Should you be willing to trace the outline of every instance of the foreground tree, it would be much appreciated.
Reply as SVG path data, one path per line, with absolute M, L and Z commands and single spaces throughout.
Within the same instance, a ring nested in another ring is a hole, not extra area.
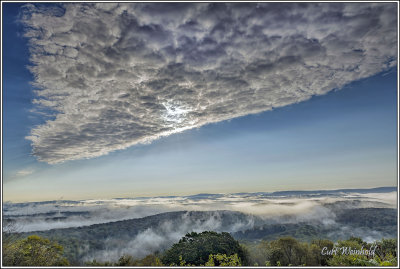
M 239 258 L 237 254 L 231 255 L 232 256 L 228 256 L 225 254 L 210 254 L 209 256 L 209 260 L 206 262 L 204 266 L 241 266 L 241 263 Z
M 272 241 L 270 245 L 271 249 L 270 254 L 270 263 L 273 265 L 284 265 L 282 266 L 300 265 L 305 264 L 307 259 L 307 251 L 302 244 L 292 237 L 283 237 L 279 239 Z
M 322 255 L 321 250 L 325 247 L 328 249 L 332 249 L 335 243 L 327 239 L 316 239 L 311 242 L 311 243 L 308 248 L 309 255 L 308 255 L 306 264 L 312 266 L 320 265 L 325 266 L 329 265 L 328 264 L 328 260 L 332 258 L 332 255 L 328 254 Z
M 386 239 L 384 238 L 380 241 L 375 242 L 377 247 L 376 250 L 376 258 L 380 263 L 380 265 L 388 266 L 391 265 L 396 266 L 397 264 L 397 258 L 396 260 L 397 254 L 397 240 L 396 238 L 390 239 Z
M 361 239 L 356 237 L 352 237 L 347 240 L 339 241 L 334 245 L 341 250 L 328 261 L 328 265 L 335 266 L 397 266 L 397 239 L 382 239 L 381 241 L 377 241 L 373 243 L 369 243 L 365 242 Z M 362 249 L 367 250 L 372 249 L 376 251 L 372 254 L 367 252 L 363 254 L 353 254 L 349 255 L 344 253 L 343 249 L 349 249 L 358 250 Z
M 103 262 L 99 262 L 95 260 L 86 262 L 85 263 L 86 266 L 154 266 L 163 266 L 163 265 L 158 257 L 153 254 L 149 254 L 151 255 L 148 255 L 142 259 L 134 259 L 134 257 L 130 255 L 124 255 L 120 257 L 118 261 L 113 263 L 114 262 L 107 261 Z
M 3 265 L 10 266 L 64 266 L 69 265 L 68 261 L 63 255 L 63 247 L 57 244 L 58 243 L 51 242 L 47 239 L 40 237 L 36 235 L 31 235 L 24 239 L 17 240 L 6 244 L 3 243 Z
M 322 255 L 321 251 L 323 247 L 332 248 L 334 244 L 332 241 L 324 239 L 316 239 L 311 241 L 310 243 L 306 242 L 302 242 L 292 237 L 282 237 L 269 242 L 264 240 L 256 244 L 249 243 L 247 246 L 249 250 L 251 264 L 255 266 L 262 265 L 270 266 L 285 265 L 302 266 L 306 265 L 308 266 L 327 265 L 327 262 L 333 255 Z
M 222 256 L 211 256 L 214 262 L 220 263 L 219 262 L 220 257 L 222 263 L 227 257 L 237 254 L 239 264 L 248 265 L 248 260 L 246 252 L 240 244 L 230 234 L 225 232 L 221 233 L 208 231 L 200 233 L 193 232 L 188 234 L 166 251 L 162 259 L 163 264 L 168 265 L 181 265 L 184 260 L 185 265 L 189 264 L 198 266 L 203 265 L 209 262 L 210 254 L 214 255 L 218 254 Z

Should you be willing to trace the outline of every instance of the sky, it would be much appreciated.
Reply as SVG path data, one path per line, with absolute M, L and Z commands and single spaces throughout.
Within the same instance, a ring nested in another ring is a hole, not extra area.
M 3 201 L 31 201 L 173 195 L 291 190 L 305 190 L 397 186 L 397 6 L 393 3 L 374 4 L 359 3 L 285 4 L 281 3 L 219 4 L 196 3 L 98 4 L 38 4 L 4 3 L 3 8 Z

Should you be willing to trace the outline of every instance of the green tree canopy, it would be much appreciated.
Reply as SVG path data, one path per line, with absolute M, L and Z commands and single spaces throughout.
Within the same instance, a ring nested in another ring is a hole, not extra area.
M 210 253 L 209 258 L 208 262 L 203 266 L 241 266 L 241 264 L 237 254 L 231 255 L 232 256 L 228 256 L 225 254 L 211 254 Z
M 199 266 L 206 264 L 209 260 L 210 254 L 214 255 L 219 254 L 229 256 L 236 254 L 243 265 L 247 265 L 248 261 L 246 252 L 234 238 L 230 234 L 225 232 L 219 233 L 208 231 L 200 233 L 193 232 L 188 234 L 166 251 L 162 259 L 163 264 L 168 265 L 174 264 L 178 266 L 183 259 L 188 264 Z
M 353 250 L 368 249 L 374 246 L 365 242 L 361 238 L 355 237 L 351 237 L 347 240 L 339 240 L 335 245 L 339 250 L 337 254 L 332 256 L 332 258 L 328 261 L 328 265 L 333 266 L 375 266 L 380 264 L 380 261 L 374 260 L 374 256 L 370 256 L 366 254 L 350 254 L 345 251 L 348 250 Z
M 303 248 L 303 246 L 297 240 L 292 237 L 283 237 L 279 239 L 272 241 L 270 245 L 271 246 L 270 261 L 273 265 L 277 265 L 279 260 L 280 264 L 284 266 L 293 265 L 300 265 L 306 263 L 306 258 L 307 250 Z
M 3 265 L 10 266 L 63 266 L 70 265 L 68 261 L 63 255 L 63 247 L 47 239 L 40 237 L 36 235 L 31 235 L 24 239 L 21 239 L 7 244 L 3 244 Z

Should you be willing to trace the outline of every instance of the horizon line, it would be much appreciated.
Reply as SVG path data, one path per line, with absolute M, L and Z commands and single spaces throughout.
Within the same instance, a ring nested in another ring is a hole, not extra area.
M 317 192 L 349 192 L 357 190 L 360 191 L 368 191 L 381 189 L 392 188 L 398 189 L 398 186 L 380 186 L 382 187 L 364 188 L 355 188 L 333 189 L 328 189 L 306 190 L 284 190 L 269 192 L 262 191 L 256 192 L 246 192 L 224 193 L 199 193 L 188 195 L 170 195 L 148 196 L 124 197 L 102 198 L 94 198 L 75 200 L 68 200 L 62 199 L 54 200 L 32 201 L 18 202 L 6 201 L 2 201 L 2 204 L 15 204 L 36 203 L 62 202 L 77 202 L 95 200 L 114 200 L 135 199 L 139 199 L 162 198 L 185 197 L 187 198 L 190 197 L 202 195 L 234 195 L 257 194 L 265 194 L 270 195 L 286 193 L 289 194 L 293 192 L 300 192 L 304 193 Z

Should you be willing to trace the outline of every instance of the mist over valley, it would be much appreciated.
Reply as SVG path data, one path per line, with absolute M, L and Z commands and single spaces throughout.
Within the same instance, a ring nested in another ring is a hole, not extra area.
M 306 241 L 321 238 L 326 238 L 334 241 L 346 239 L 351 236 L 360 237 L 368 243 L 383 238 L 397 238 L 397 223 L 396 186 L 383 188 L 323 191 L 296 191 L 265 193 L 205 194 L 185 196 L 127 198 L 102 200 L 54 201 L 28 203 L 4 203 L 4 219 L 14 223 L 13 229 L 23 235 L 35 234 L 52 239 L 64 245 L 68 259 L 81 264 L 86 261 L 97 260 L 116 260 L 124 254 L 129 254 L 141 259 L 150 254 L 165 251 L 187 233 L 207 231 L 227 232 L 241 242 L 257 242 L 261 240 L 272 240 L 285 236 L 291 236 L 299 240 Z

